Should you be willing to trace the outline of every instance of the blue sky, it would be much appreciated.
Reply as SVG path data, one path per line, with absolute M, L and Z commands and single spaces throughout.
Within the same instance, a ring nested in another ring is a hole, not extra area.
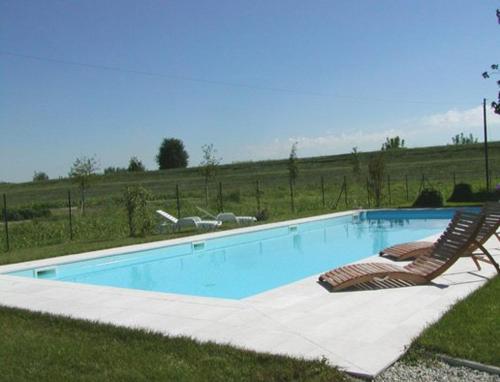
M 151 169 L 156 168 L 154 158 L 163 137 L 178 137 L 185 141 L 192 166 L 200 162 L 202 144 L 213 142 L 224 162 L 287 157 L 292 143 L 297 140 L 299 157 L 347 152 L 355 145 L 362 151 L 377 149 L 388 135 L 401 135 L 410 147 L 449 143 L 452 135 L 462 132 L 481 135 L 481 98 L 493 98 L 498 90 L 493 80 L 483 80 L 480 75 L 490 64 L 499 62 L 500 30 L 494 11 L 500 4 L 494 0 L 448 1 L 262 1 L 170 1 L 150 0 L 136 1 L 0 0 L 0 181 L 29 181 L 35 170 L 47 172 L 50 177 L 66 176 L 75 157 L 96 155 L 101 167 L 127 165 L 129 157 L 136 155 Z M 490 138 L 500 140 L 500 118 L 489 113 Z

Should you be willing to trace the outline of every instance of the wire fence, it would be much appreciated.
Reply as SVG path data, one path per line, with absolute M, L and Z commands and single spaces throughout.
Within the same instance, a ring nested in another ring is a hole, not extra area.
M 201 215 L 198 207 L 214 212 L 230 211 L 238 214 L 257 215 L 261 219 L 278 220 L 282 218 L 357 208 L 390 207 L 410 206 L 424 188 L 430 188 L 440 191 L 446 201 L 457 183 L 470 183 L 476 191 L 485 187 L 481 175 L 473 172 L 391 174 L 385 175 L 381 190 L 381 197 L 378 207 L 371 191 L 367 175 L 362 173 L 356 175 L 323 173 L 319 171 L 308 171 L 307 175 L 299 177 L 294 184 L 290 182 L 286 173 L 265 175 L 251 179 L 239 176 L 210 181 L 207 185 L 200 177 L 173 184 L 166 179 L 163 183 L 157 180 L 140 182 L 142 186 L 149 190 L 151 195 L 148 205 L 150 215 L 154 216 L 154 209 L 164 209 L 180 217 Z M 129 183 L 124 182 L 117 184 L 97 184 L 88 189 L 86 212 L 82 212 L 79 192 L 76 188 L 51 190 L 47 192 L 28 191 L 2 195 L 3 232 L 0 236 L 0 245 L 6 252 L 12 249 L 27 248 L 76 241 L 105 241 L 128 237 L 127 216 L 119 192 Z M 494 185 L 500 180 L 500 173 L 491 172 L 490 176 Z M 149 234 L 163 234 L 154 229 Z

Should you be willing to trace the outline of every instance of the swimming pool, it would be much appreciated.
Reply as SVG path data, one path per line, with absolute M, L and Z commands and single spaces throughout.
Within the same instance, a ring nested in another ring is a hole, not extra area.
M 297 224 L 286 224 L 271 228 L 259 227 L 249 232 L 234 234 L 229 231 L 221 236 L 200 241 L 189 239 L 180 244 L 68 263 L 63 263 L 42 268 L 30 268 L 7 273 L 14 276 L 49 279 L 70 282 L 201 296 L 235 299 L 242 299 L 375 254 L 384 247 L 402 242 L 421 239 L 443 231 L 455 211 L 450 209 L 436 210 L 402 210 L 357 212 L 343 216 L 317 219 Z

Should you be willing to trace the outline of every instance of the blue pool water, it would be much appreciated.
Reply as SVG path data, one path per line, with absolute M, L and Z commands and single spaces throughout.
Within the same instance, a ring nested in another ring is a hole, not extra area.
M 70 263 L 62 264 L 44 269 L 30 269 L 9 273 L 18 276 L 45 278 L 63 281 L 193 295 L 237 299 L 243 298 L 305 278 L 377 253 L 380 249 L 393 244 L 420 239 L 444 231 L 454 210 L 425 210 L 401 211 L 375 211 L 321 220 L 240 234 L 230 234 L 201 242 L 194 242 Z

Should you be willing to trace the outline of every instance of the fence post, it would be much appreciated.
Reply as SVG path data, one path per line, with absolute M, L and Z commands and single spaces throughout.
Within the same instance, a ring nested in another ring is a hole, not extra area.
M 370 208 L 370 193 L 369 180 L 370 179 L 366 178 L 366 182 L 367 196 L 368 208 Z
M 346 178 L 345 174 L 343 178 L 344 182 L 344 193 L 345 193 L 344 195 L 345 205 L 347 209 L 348 203 L 347 186 Z
M 72 216 L 72 205 L 71 196 L 71 192 L 72 191 L 68 190 L 68 210 L 69 224 L 69 228 L 70 240 L 73 240 L 73 233 Z
M 389 203 L 389 207 L 392 203 L 391 188 L 390 175 L 387 175 L 388 189 Z
M 322 201 L 322 205 L 324 209 L 326 205 L 325 204 L 325 197 L 324 182 L 324 178 L 322 174 L 321 179 L 321 185 Z
M 219 182 L 219 212 L 223 212 L 224 211 L 223 204 L 222 187 L 222 182 Z
M 257 207 L 257 211 L 261 211 L 260 191 L 260 189 L 259 180 L 256 180 L 256 193 Z
M 409 192 L 408 181 L 408 177 L 409 176 L 405 175 L 405 181 L 406 197 L 406 201 L 409 201 Z
M 177 218 L 180 219 L 181 217 L 180 197 L 179 189 L 179 185 L 177 184 L 176 184 L 176 198 L 177 214 Z
M 290 191 L 291 203 L 291 210 L 294 214 L 295 211 L 294 200 L 293 183 L 291 177 L 289 180 Z
M 6 241 L 6 251 L 9 251 L 10 249 L 9 236 L 8 225 L 7 206 L 6 198 L 6 194 L 4 192 L 3 197 L 3 208 L 4 222 Z

